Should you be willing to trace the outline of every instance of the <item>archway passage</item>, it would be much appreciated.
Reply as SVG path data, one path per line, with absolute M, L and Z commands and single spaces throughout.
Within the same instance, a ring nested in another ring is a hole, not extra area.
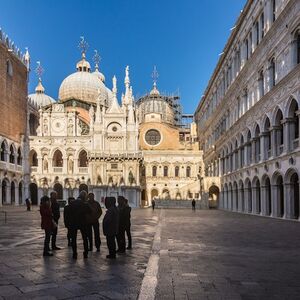
M 23 186 L 22 182 L 20 182 L 18 187 L 19 199 L 19 204 L 23 204 Z
M 153 199 L 158 197 L 158 190 L 154 189 L 151 191 L 151 200 L 153 200 Z
M 219 201 L 219 192 L 220 192 L 218 187 L 216 185 L 212 185 L 209 189 L 209 208 L 211 208 L 213 209 L 218 207 Z
M 59 183 L 55 183 L 53 188 L 54 190 L 57 194 L 57 199 L 59 200 L 63 199 L 63 188 L 61 184 Z
M 266 177 L 265 180 L 264 184 L 265 186 L 265 193 L 266 209 L 266 215 L 272 215 L 272 205 L 271 190 L 271 186 L 269 177 Z
M 83 191 L 83 190 L 87 192 L 88 194 L 88 186 L 85 184 L 80 184 L 79 188 L 79 192 Z
M 294 213 L 293 217 L 296 219 L 300 218 L 299 217 L 299 177 L 297 173 L 295 172 L 291 177 L 290 181 L 291 185 L 291 197 L 293 208 Z
M 37 205 L 38 203 L 38 188 L 36 184 L 34 183 L 30 183 L 29 187 L 30 195 L 31 204 L 33 205 Z
M 7 180 L 3 180 L 2 183 L 2 204 L 7 204 L 7 193 L 8 189 L 7 191 L 8 187 Z
M 15 195 L 16 197 L 15 192 L 15 184 L 12 180 L 11 185 L 11 204 L 15 204 L 15 197 L 16 199 Z

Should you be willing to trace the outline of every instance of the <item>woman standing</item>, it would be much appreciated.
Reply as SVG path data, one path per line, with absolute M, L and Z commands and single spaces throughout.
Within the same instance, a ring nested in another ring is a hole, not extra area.
M 40 211 L 41 217 L 41 228 L 44 229 L 45 233 L 44 246 L 43 256 L 53 256 L 53 255 L 50 251 L 49 244 L 52 231 L 55 225 L 53 220 L 51 207 L 50 200 L 48 196 L 43 196 L 41 199 Z

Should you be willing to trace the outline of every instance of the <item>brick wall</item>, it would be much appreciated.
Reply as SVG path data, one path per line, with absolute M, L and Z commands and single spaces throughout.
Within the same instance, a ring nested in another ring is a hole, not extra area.
M 27 70 L 25 65 L 1 43 L 0 44 L 0 117 L 0 135 L 8 138 L 17 142 L 21 142 L 21 135 L 25 134 L 26 130 L 27 100 Z M 12 71 L 12 77 L 7 72 L 7 60 L 11 61 Z

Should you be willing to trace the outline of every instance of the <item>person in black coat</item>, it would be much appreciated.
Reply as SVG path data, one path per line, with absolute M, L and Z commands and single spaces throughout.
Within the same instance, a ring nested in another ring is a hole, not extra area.
M 64 224 L 67 229 L 67 234 L 68 246 L 72 246 L 71 239 L 70 221 L 70 203 L 76 199 L 73 197 L 69 197 L 68 199 L 68 203 L 64 208 Z
M 52 250 L 60 250 L 61 248 L 56 245 L 57 234 L 58 230 L 58 222 L 60 218 L 60 207 L 58 202 L 57 201 L 57 193 L 54 191 L 50 193 L 51 208 L 52 210 L 53 219 L 57 226 L 54 227 L 52 233 L 52 237 L 51 242 Z
M 83 251 L 84 258 L 88 258 L 88 248 L 87 225 L 87 215 L 90 214 L 90 209 L 87 203 L 86 198 L 87 200 L 87 195 L 86 191 L 81 191 L 78 198 L 70 203 L 69 207 L 70 219 L 70 226 L 72 246 L 73 254 L 73 258 L 77 260 L 77 233 L 79 229 L 82 236 L 84 248 L 84 253 Z
M 128 199 L 125 198 L 125 213 L 126 217 L 125 230 L 127 236 L 128 242 L 127 250 L 128 248 L 128 250 L 132 249 L 132 245 L 131 230 L 131 208 L 128 203 Z
M 127 221 L 126 219 L 126 215 L 125 198 L 122 196 L 118 196 L 118 201 L 119 221 L 119 228 L 117 236 L 117 240 L 118 248 L 117 252 L 120 253 L 125 253 L 126 249 L 125 234 L 126 225 Z
M 111 259 L 115 259 L 116 257 L 116 246 L 115 242 L 116 236 L 118 232 L 118 222 L 119 218 L 118 214 L 118 210 L 116 207 L 116 201 L 115 197 L 106 197 L 105 200 L 105 205 L 107 210 L 103 220 L 103 232 L 106 237 L 108 249 L 110 254 L 106 256 L 106 258 Z

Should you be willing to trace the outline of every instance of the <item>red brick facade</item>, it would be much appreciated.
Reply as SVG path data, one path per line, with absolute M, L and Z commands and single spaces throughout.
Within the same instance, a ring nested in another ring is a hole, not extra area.
M 21 142 L 21 135 L 25 135 L 26 131 L 27 103 L 27 67 L 11 52 L 9 52 L 6 46 L 0 43 L 0 114 L 1 118 L 0 123 L 0 136 L 8 138 L 19 143 Z

